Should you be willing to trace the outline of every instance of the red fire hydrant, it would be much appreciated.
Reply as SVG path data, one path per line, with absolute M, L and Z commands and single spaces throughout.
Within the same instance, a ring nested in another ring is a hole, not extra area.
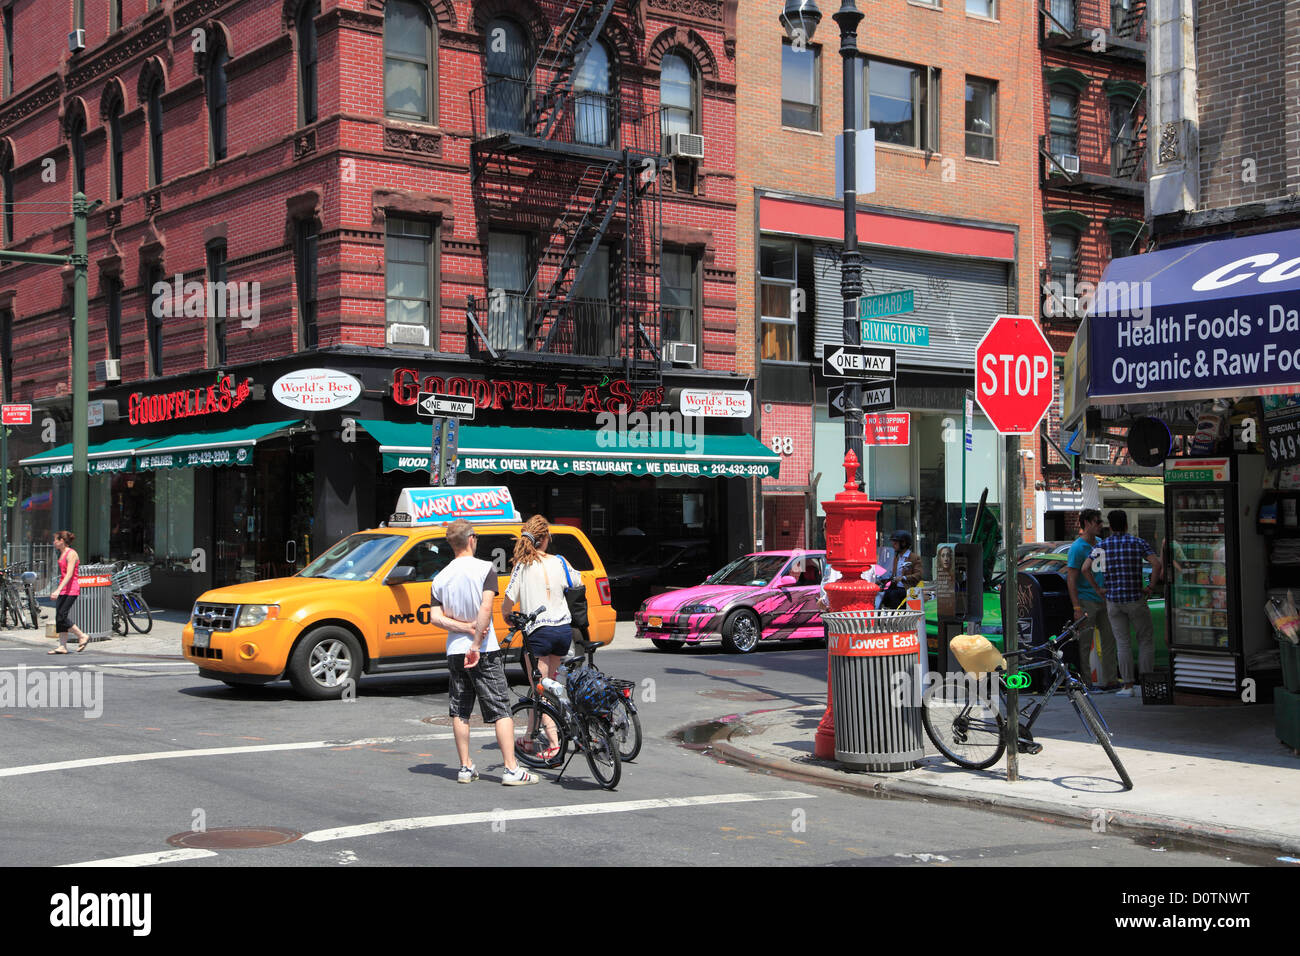
M 879 587 L 860 576 L 876 563 L 877 519 L 881 506 L 859 490 L 855 479 L 859 461 L 851 449 L 844 458 L 846 481 L 844 488 L 833 500 L 822 503 L 826 514 L 827 561 L 842 575 L 840 579 L 825 586 L 831 611 L 874 610 Z M 835 741 L 829 649 L 827 709 L 816 730 L 814 754 L 818 759 L 835 760 Z

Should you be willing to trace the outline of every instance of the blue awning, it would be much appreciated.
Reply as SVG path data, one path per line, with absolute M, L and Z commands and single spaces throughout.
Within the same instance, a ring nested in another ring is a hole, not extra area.
M 1097 289 L 1088 318 L 1088 394 L 1095 404 L 1252 396 L 1300 389 L 1300 229 L 1246 237 L 1214 240 L 1111 261 Z

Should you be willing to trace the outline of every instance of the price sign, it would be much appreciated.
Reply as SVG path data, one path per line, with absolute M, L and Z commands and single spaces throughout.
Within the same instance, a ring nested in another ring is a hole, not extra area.
M 1291 406 L 1272 410 L 1264 413 L 1264 444 L 1267 468 L 1273 469 L 1300 463 L 1300 406 Z

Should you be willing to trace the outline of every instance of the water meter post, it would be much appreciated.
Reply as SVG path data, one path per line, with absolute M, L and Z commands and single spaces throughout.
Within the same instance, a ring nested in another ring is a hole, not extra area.
M 844 489 L 833 500 L 822 503 L 826 514 L 826 537 L 827 557 L 831 566 L 841 574 L 840 579 L 825 586 L 831 611 L 874 610 L 878 587 L 861 576 L 876 563 L 876 547 L 877 521 L 881 505 L 859 489 L 856 479 L 859 463 L 857 455 L 851 450 L 845 454 L 844 464 L 846 479 Z M 835 760 L 835 741 L 828 639 L 828 680 L 827 709 L 816 731 L 814 753 L 819 759 Z

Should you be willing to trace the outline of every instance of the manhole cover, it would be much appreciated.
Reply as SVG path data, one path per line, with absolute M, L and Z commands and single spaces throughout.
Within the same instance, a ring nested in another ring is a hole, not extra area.
M 700 695 L 727 701 L 765 701 L 778 699 L 776 696 L 759 691 L 745 691 L 721 689 L 699 690 Z
M 707 676 L 722 677 L 758 677 L 765 676 L 765 672 L 757 670 L 729 669 L 719 669 L 705 672 Z
M 267 847 L 285 844 L 300 839 L 302 835 L 299 831 L 284 828 L 268 827 L 223 827 L 177 834 L 168 838 L 167 843 L 175 847 L 209 849 L 242 849 Z

